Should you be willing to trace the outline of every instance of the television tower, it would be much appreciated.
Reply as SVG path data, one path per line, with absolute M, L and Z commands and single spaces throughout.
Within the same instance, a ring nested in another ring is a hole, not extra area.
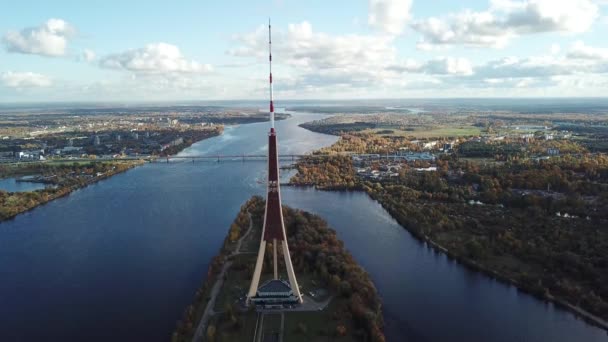
M 269 110 L 271 127 L 268 137 L 268 170 L 267 195 L 262 235 L 258 254 L 252 280 L 247 297 L 248 303 L 255 296 L 258 290 L 267 242 L 272 244 L 273 254 L 274 280 L 278 280 L 278 271 L 277 248 L 280 243 L 283 254 L 290 287 L 293 293 L 301 304 L 302 298 L 291 260 L 286 235 L 283 217 L 279 183 L 279 176 L 278 153 L 277 137 L 274 125 L 274 115 L 272 69 L 271 36 L 271 25 L 269 20 L 269 84 L 270 99 Z

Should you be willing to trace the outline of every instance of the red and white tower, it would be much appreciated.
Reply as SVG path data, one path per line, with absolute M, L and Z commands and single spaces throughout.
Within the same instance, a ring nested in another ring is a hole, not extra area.
M 280 192 L 277 137 L 274 125 L 274 114 L 272 68 L 271 37 L 271 26 L 269 20 L 269 58 L 270 72 L 269 76 L 270 90 L 270 100 L 269 109 L 271 126 L 268 139 L 268 171 L 267 194 L 266 204 L 263 228 L 260 246 L 253 275 L 252 280 L 247 297 L 248 301 L 255 297 L 258 290 L 267 243 L 272 243 L 273 252 L 274 280 L 278 280 L 278 270 L 277 249 L 278 245 L 282 248 L 289 284 L 293 293 L 297 298 L 299 302 L 302 302 L 302 298 L 291 260 L 286 235 L 283 217 Z

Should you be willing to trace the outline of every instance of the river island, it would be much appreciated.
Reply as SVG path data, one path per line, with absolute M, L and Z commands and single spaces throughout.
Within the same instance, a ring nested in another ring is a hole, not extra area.
M 384 341 L 381 301 L 376 289 L 369 276 L 356 262 L 327 223 L 318 216 L 284 206 L 283 211 L 288 241 L 294 266 L 298 274 L 301 291 L 305 294 L 304 304 L 294 309 L 269 310 L 259 307 L 248 306 L 244 303 L 247 288 L 251 280 L 258 245 L 261 238 L 265 203 L 261 197 L 255 196 L 244 204 L 231 225 L 219 254 L 213 258 L 203 284 L 196 292 L 193 303 L 187 308 L 172 337 L 172 341 L 263 341 L 269 340 L 284 341 L 317 341 L 330 339 L 336 341 Z M 268 279 L 272 276 L 270 272 L 262 275 Z M 269 266 L 272 261 L 268 256 L 265 261 Z

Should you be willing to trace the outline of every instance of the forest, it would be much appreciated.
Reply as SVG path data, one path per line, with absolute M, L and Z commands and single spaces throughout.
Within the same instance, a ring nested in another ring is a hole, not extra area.
M 608 320 L 608 155 L 592 153 L 570 154 L 548 159 L 510 158 L 500 162 L 485 163 L 469 159 L 461 159 L 458 153 L 439 155 L 436 172 L 415 172 L 413 163 L 403 163 L 398 177 L 378 180 L 362 179 L 354 175 L 352 159 L 347 156 L 337 155 L 318 160 L 302 159 L 297 166 L 298 173 L 290 180 L 293 185 L 315 186 L 328 190 L 363 190 L 380 203 L 405 228 L 418 238 L 428 242 L 468 266 L 509 282 L 540 297 L 581 308 L 598 317 Z M 346 146 L 368 147 L 357 137 L 342 140 L 325 151 L 344 152 Z

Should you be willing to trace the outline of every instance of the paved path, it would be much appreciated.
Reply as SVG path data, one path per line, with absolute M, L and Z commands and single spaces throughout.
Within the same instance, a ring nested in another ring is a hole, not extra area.
M 237 241 L 237 245 L 235 249 L 235 252 L 231 255 L 241 254 L 241 251 L 240 251 L 242 243 L 248 236 L 251 232 L 253 227 L 253 223 L 251 213 L 248 211 L 247 213 L 249 217 L 249 227 L 246 233 Z
M 321 311 L 325 310 L 331 301 L 335 296 L 330 296 L 323 301 L 319 302 L 314 300 L 309 296 L 303 293 L 304 302 L 298 305 L 293 308 L 269 309 L 256 309 L 257 312 L 262 313 L 268 313 L 291 312 L 302 312 L 317 311 Z
M 223 284 L 225 274 L 232 264 L 232 261 L 227 261 L 223 266 L 221 271 L 210 293 L 210 299 L 200 320 L 192 340 L 194 342 L 202 341 L 205 335 L 205 329 L 210 318 L 212 316 L 216 313 L 213 308 L 214 308 L 217 296 Z M 250 225 L 247 231 L 238 241 L 234 252 L 230 254 L 228 258 L 236 255 L 241 254 L 240 249 L 243 241 L 250 233 L 252 231 L 253 223 L 250 212 L 248 212 Z

